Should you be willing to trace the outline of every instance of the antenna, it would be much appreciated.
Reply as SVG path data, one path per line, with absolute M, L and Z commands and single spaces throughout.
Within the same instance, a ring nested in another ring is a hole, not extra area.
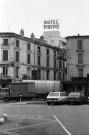
M 10 26 L 6 26 L 9 30 L 9 34 L 10 32 Z

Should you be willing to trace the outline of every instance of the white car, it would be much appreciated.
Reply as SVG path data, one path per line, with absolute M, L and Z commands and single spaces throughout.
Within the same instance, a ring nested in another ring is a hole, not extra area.
M 49 106 L 51 103 L 61 103 L 59 104 L 64 103 L 65 103 L 67 98 L 67 96 L 66 92 L 50 92 L 47 97 L 46 100 Z
M 7 118 L 7 114 L 0 114 L 0 124 L 3 124 L 6 120 Z

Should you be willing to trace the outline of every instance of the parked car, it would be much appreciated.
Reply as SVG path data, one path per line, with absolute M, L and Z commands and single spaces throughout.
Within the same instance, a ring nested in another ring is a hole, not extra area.
M 66 98 L 67 98 L 66 92 L 50 92 L 47 97 L 46 100 L 48 105 L 52 104 L 50 103 L 56 103 L 54 104 L 61 103 L 59 104 L 64 103 L 66 102 Z
M 87 103 L 88 101 L 88 97 L 86 96 L 85 95 L 83 92 L 70 92 L 68 96 L 67 97 L 67 104 L 75 103 L 84 104 L 82 103 Z

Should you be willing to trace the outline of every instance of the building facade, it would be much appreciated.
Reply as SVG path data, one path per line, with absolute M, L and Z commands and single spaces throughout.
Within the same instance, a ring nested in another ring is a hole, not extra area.
M 89 57 L 88 59 L 89 55 L 89 36 L 83 36 L 77 35 L 79 36 L 71 36 L 67 37 L 67 80 L 71 80 L 71 77 L 87 77 L 87 74 L 89 74 Z
M 66 49 L 61 49 L 58 47 L 52 46 L 46 43 L 44 40 L 40 39 L 36 39 L 33 33 L 32 33 L 30 38 L 25 37 L 24 34 L 24 30 L 21 29 L 20 34 L 20 35 L 13 33 L 0 33 L 0 78 L 5 78 L 3 79 L 9 78 L 13 80 L 29 79 L 46 80 L 65 80 L 66 78 Z
M 89 37 L 88 35 L 84 36 L 80 36 L 79 34 L 76 36 L 69 36 L 65 39 L 67 39 L 67 82 L 64 82 L 64 89 L 67 89 L 69 91 L 80 91 L 87 92 L 89 95 Z

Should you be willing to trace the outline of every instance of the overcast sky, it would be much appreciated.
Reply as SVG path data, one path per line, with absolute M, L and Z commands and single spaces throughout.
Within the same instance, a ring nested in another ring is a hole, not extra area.
M 70 36 L 79 34 L 82 35 L 89 35 L 89 0 L 0 0 L 0 32 L 9 32 L 9 29 L 10 31 L 10 32 L 14 32 L 18 34 L 20 33 L 20 28 L 24 29 L 25 35 L 25 36 L 30 37 L 31 33 L 34 33 L 37 38 L 38 38 L 42 35 L 44 31 L 43 24 L 44 20 L 54 19 L 58 19 L 59 21 L 60 26 L 59 29 L 60 32 L 62 37 Z M 10 26 L 10 29 L 9 28 Z

